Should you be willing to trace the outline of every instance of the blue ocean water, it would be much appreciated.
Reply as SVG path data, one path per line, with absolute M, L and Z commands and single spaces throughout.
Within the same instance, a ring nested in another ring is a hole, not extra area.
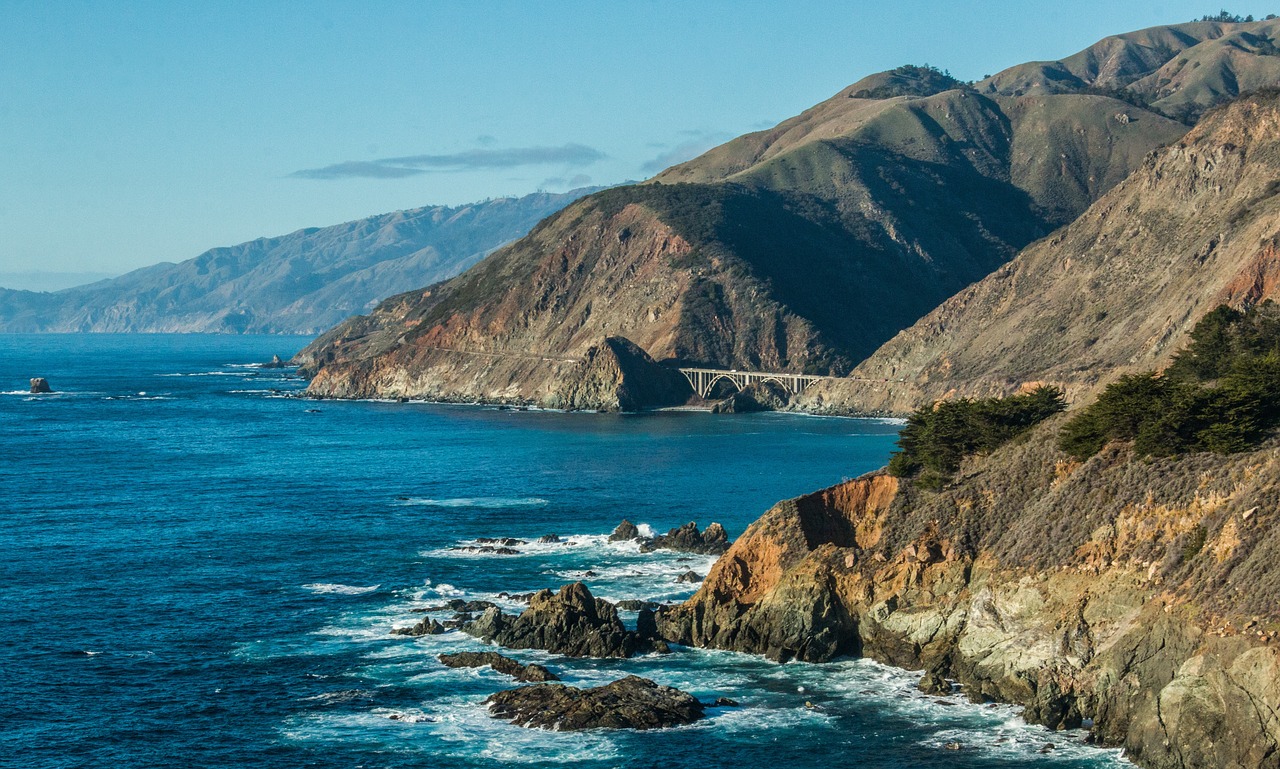
M 0 646 L 0 757 L 26 767 L 484 767 L 570 763 L 587 767 L 1089 767 L 1125 765 L 1117 752 L 1086 747 L 1081 733 L 1055 734 L 1021 723 L 1012 707 L 982 707 L 917 693 L 914 675 L 865 661 L 778 665 L 746 655 L 690 650 L 626 661 L 582 661 L 523 651 L 511 656 L 548 665 L 570 683 L 596 685 L 633 672 L 708 698 L 730 696 L 744 707 L 718 710 L 698 725 L 660 732 L 554 733 L 521 729 L 488 717 L 481 701 L 513 683 L 492 671 L 444 669 L 434 655 L 481 644 L 458 633 L 415 640 L 388 634 L 421 618 L 410 609 L 454 597 L 489 599 L 582 579 L 607 598 L 677 599 L 693 592 L 674 578 L 689 569 L 705 574 L 711 560 L 608 544 L 604 536 L 624 517 L 662 531 L 690 520 L 723 522 L 734 537 L 773 502 L 856 476 L 885 462 L 898 426 L 878 421 L 775 415 L 646 414 L 629 416 L 502 411 L 478 407 L 304 401 L 286 396 L 304 385 L 289 372 L 254 367 L 275 353 L 287 358 L 308 341 L 297 337 L 14 335 L 0 337 L 0 584 L 4 615 Z M 552 532 L 570 544 L 520 546 L 518 555 L 480 555 L 451 549 L 481 536 L 534 538 Z M 25 392 L 31 376 L 47 376 L 58 393 L 33 397 Z

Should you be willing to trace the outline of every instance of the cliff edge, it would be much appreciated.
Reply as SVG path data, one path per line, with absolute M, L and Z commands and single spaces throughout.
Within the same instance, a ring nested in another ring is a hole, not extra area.
M 1280 586 L 1280 531 L 1274 519 L 1280 506 L 1280 443 L 1232 456 L 1198 454 L 1176 459 L 1139 460 L 1117 443 L 1082 464 L 1054 447 L 1064 417 L 1056 417 L 986 457 L 967 460 L 955 482 L 940 492 L 921 491 L 912 481 L 876 473 L 776 505 L 747 530 L 717 563 L 694 598 L 659 615 L 660 631 L 673 642 L 813 661 L 855 654 L 957 681 L 972 699 L 1021 703 L 1027 719 L 1056 728 L 1090 725 L 1099 742 L 1124 746 L 1131 758 L 1146 767 L 1269 767 L 1280 765 L 1280 610 L 1274 599 Z

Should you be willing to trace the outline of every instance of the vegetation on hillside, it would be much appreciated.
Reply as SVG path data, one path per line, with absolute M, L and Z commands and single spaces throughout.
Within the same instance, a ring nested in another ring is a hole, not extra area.
M 1255 17 L 1251 14 L 1244 16 L 1233 14 L 1222 8 L 1217 14 L 1207 14 L 1192 21 L 1205 22 L 1236 23 L 1245 23 L 1255 21 Z M 1275 14 L 1268 14 L 1264 19 L 1269 20 L 1277 18 Z
M 916 410 L 910 417 L 898 440 L 899 451 L 890 458 L 889 473 L 901 477 L 914 477 L 919 485 L 928 488 L 941 488 L 959 468 L 961 462 L 966 456 L 990 452 L 1065 408 L 1062 390 L 1043 385 L 1029 393 L 1002 398 L 950 400 Z
M 901 96 L 928 96 L 945 91 L 960 88 L 971 88 L 970 84 L 953 77 L 948 70 L 943 70 L 926 63 L 922 66 L 912 65 L 903 65 L 889 72 L 890 82 L 868 89 L 862 89 L 850 95 L 854 98 L 875 99 L 885 99 Z
M 1141 456 L 1172 456 L 1201 451 L 1228 453 L 1243 451 L 1256 446 L 1280 424 L 1280 307 L 1269 301 L 1244 313 L 1222 305 L 1205 316 L 1191 333 L 1192 341 L 1163 373 L 1148 372 L 1126 376 L 1113 383 L 1089 406 L 1065 424 L 1059 438 L 1059 448 L 1080 459 L 1087 459 L 1112 440 L 1132 441 L 1135 451 Z

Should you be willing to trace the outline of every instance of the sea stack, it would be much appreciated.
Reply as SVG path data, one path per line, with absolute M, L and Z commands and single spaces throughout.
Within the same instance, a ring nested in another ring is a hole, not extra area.
M 43 377 L 30 378 L 30 393 L 35 394 L 40 394 L 51 393 L 52 390 L 47 379 Z

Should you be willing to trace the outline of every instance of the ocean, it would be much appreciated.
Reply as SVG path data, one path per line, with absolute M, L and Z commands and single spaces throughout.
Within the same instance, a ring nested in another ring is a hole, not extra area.
M 1021 722 L 1015 709 L 920 694 L 916 674 L 865 661 L 775 664 L 754 656 L 688 649 L 623 661 L 570 660 L 539 652 L 511 652 L 520 661 L 543 663 L 571 684 L 596 685 L 633 673 L 709 698 L 730 697 L 742 707 L 714 709 L 697 725 L 653 732 L 558 733 L 523 729 L 488 717 L 482 700 L 514 682 L 487 669 L 448 670 L 435 659 L 440 652 L 485 648 L 461 632 L 416 639 L 390 635 L 422 617 L 411 609 L 453 598 L 486 599 L 583 580 L 601 597 L 678 600 L 697 587 L 674 581 L 685 570 L 705 574 L 712 560 L 605 541 L 623 517 L 661 532 L 689 521 L 723 523 L 733 538 L 774 502 L 860 475 L 885 463 L 900 426 L 892 422 L 770 414 L 722 416 L 681 411 L 630 415 L 576 414 L 410 403 L 309 401 L 293 397 L 306 384 L 291 371 L 260 368 L 275 353 L 286 359 L 309 341 L 303 338 L 190 335 L 0 335 L 0 562 L 4 618 L 0 644 L 0 764 L 25 767 L 484 767 L 569 764 L 586 767 L 1127 767 L 1121 753 L 1085 745 L 1083 732 L 1054 733 Z M 479 537 L 535 538 L 556 533 L 567 545 L 518 545 L 513 556 L 456 550 Z M 28 378 L 47 376 L 55 394 L 29 396 Z

